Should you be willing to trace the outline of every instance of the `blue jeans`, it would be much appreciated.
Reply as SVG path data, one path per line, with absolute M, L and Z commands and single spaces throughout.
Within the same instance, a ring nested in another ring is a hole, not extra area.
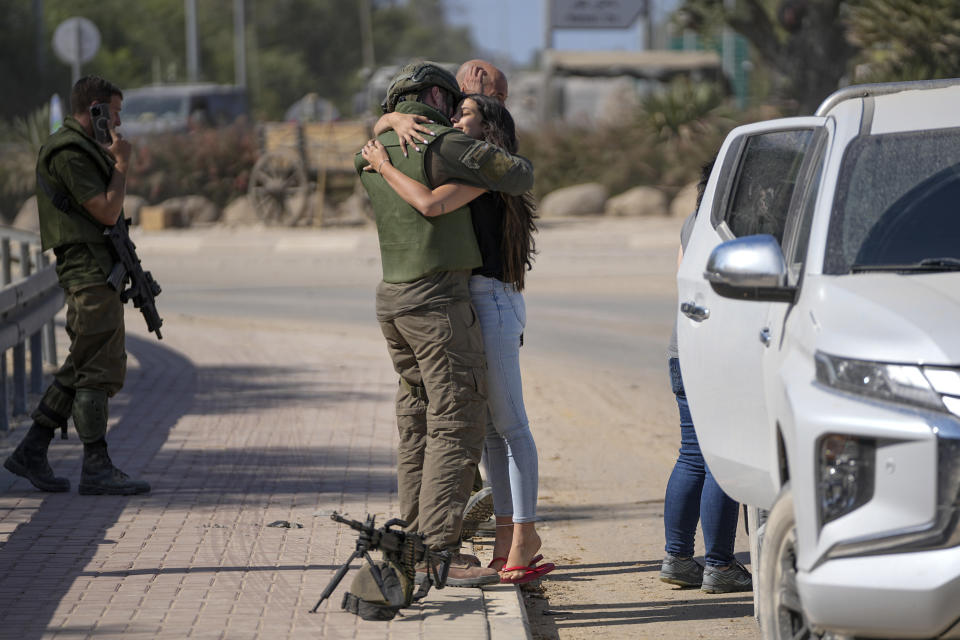
M 481 325 L 487 364 L 487 379 L 489 418 L 484 445 L 484 456 L 488 477 L 493 493 L 495 516 L 512 516 L 514 523 L 536 522 L 536 506 L 538 491 L 538 460 L 536 446 L 530 431 L 523 401 L 521 376 L 519 362 L 519 350 L 526 319 L 525 305 L 522 295 L 511 285 L 490 277 L 475 275 L 470 278 L 471 297 Z
M 678 358 L 669 358 L 669 364 L 672 389 L 676 397 L 680 416 L 681 440 L 679 455 L 667 484 L 664 509 L 664 522 L 667 553 L 679 556 L 690 557 L 694 555 L 694 539 L 698 518 L 702 526 L 705 549 L 705 564 L 712 566 L 725 566 L 734 561 L 734 547 L 739 510 L 738 503 L 726 495 L 714 479 L 701 453 L 685 393 Z

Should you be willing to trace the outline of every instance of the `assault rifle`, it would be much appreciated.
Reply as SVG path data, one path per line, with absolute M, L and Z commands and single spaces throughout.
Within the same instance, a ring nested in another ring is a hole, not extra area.
M 108 285 L 120 292 L 120 298 L 123 303 L 132 300 L 136 308 L 140 309 L 146 321 L 148 331 L 155 332 L 158 339 L 162 339 L 160 328 L 163 322 L 158 313 L 155 304 L 155 297 L 161 293 L 161 288 L 149 271 L 144 271 L 136 252 L 136 247 L 129 237 L 127 220 L 120 216 L 114 225 L 104 230 L 104 234 L 107 238 L 117 261 L 107 279 Z M 124 289 L 129 279 L 130 287 Z
M 406 604 L 424 597 L 430 589 L 431 583 L 441 590 L 446 584 L 451 558 L 448 552 L 432 552 L 424 544 L 422 535 L 390 528 L 394 526 L 406 527 L 406 522 L 397 518 L 388 520 L 383 527 L 374 528 L 375 516 L 369 514 L 364 523 L 344 517 L 334 511 L 331 515 L 332 520 L 348 525 L 359 533 L 354 552 L 340 568 L 322 593 L 311 613 L 316 613 L 321 604 L 331 595 L 348 571 L 352 562 L 361 557 L 367 561 L 372 575 L 381 592 L 387 593 L 379 570 L 369 555 L 369 551 L 379 549 L 386 560 L 400 568 L 406 575 L 410 585 L 414 584 L 416 563 L 425 561 L 427 568 L 427 579 L 416 594 L 409 598 Z
M 136 308 L 140 309 L 146 321 L 148 330 L 156 333 L 158 339 L 163 339 L 160 330 L 162 321 L 156 309 L 154 300 L 162 290 L 149 271 L 144 272 L 136 252 L 136 247 L 129 237 L 128 228 L 129 221 L 121 215 L 113 226 L 104 229 L 103 234 L 107 239 L 117 261 L 108 277 L 107 284 L 120 293 L 120 298 L 123 304 L 132 299 Z M 75 206 L 70 196 L 54 188 L 38 169 L 36 173 L 37 182 L 56 208 L 66 214 L 71 215 Z M 129 278 L 131 284 L 130 288 L 123 290 Z

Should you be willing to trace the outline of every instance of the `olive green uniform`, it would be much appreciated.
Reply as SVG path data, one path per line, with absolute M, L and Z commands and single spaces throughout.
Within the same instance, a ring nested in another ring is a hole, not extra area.
M 377 289 L 376 311 L 394 367 L 400 377 L 396 406 L 399 433 L 398 478 L 401 517 L 409 523 L 409 529 L 424 534 L 428 547 L 435 550 L 458 549 L 464 509 L 481 454 L 486 418 L 485 364 L 481 330 L 470 300 L 468 283 L 471 269 L 482 264 L 467 206 L 437 217 L 425 217 L 401 199 L 378 173 L 361 171 L 367 162 L 358 154 L 356 167 L 372 202 L 377 225 L 384 277 Z M 451 128 L 448 119 L 426 104 L 408 101 L 397 104 L 396 112 L 424 115 L 439 124 L 429 126 L 435 134 L 418 153 L 402 154 L 396 133 L 390 130 L 379 137 L 397 169 L 431 188 L 453 181 L 518 195 L 532 189 L 533 173 L 530 162 Z
M 37 196 L 43 250 L 53 249 L 56 255 L 58 280 L 66 293 L 67 310 L 66 329 L 71 342 L 69 355 L 31 417 L 39 424 L 53 428 L 64 428 L 70 415 L 80 407 L 97 415 L 74 416 L 79 438 L 86 443 L 97 441 L 104 436 L 106 425 L 106 398 L 114 395 L 123 385 L 126 363 L 123 305 L 119 293 L 105 283 L 114 262 L 104 235 L 105 226 L 98 222 L 83 208 L 82 203 L 106 191 L 112 175 L 114 158 L 88 135 L 75 119 L 68 116 L 63 125 L 48 141 L 40 152 L 37 171 L 54 191 L 70 196 L 70 213 L 65 213 L 56 207 L 44 189 L 38 183 Z M 77 391 L 91 396 L 93 402 L 74 405 Z

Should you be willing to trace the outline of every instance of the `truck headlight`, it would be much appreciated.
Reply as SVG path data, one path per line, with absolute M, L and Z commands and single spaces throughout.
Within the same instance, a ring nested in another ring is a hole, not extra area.
M 818 445 L 818 476 L 817 490 L 818 506 L 821 526 L 854 510 L 872 499 L 874 488 L 874 465 L 876 444 L 874 440 L 838 434 L 829 434 L 820 438 Z
M 940 411 L 946 410 L 942 396 L 935 391 L 919 366 L 897 364 L 860 360 L 835 356 L 818 351 L 815 355 L 816 378 L 818 382 L 838 390 L 897 403 L 921 406 Z

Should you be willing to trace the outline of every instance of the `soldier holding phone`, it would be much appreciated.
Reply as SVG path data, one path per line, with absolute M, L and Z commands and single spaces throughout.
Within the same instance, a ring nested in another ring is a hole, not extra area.
M 76 81 L 71 94 L 71 114 L 40 150 L 37 167 L 37 193 L 42 249 L 53 249 L 57 259 L 57 276 L 67 296 L 66 330 L 70 339 L 70 353 L 31 416 L 34 422 L 14 452 L 3 462 L 6 469 L 29 480 L 34 486 L 43 491 L 61 492 L 70 490 L 69 479 L 54 476 L 47 459 L 47 450 L 57 427 L 65 438 L 67 421 L 71 416 L 84 449 L 79 494 L 132 494 L 149 492 L 149 483 L 131 478 L 112 464 L 105 441 L 109 399 L 122 387 L 126 370 L 124 315 L 120 292 L 106 284 L 115 261 L 103 232 L 117 223 L 122 214 L 127 169 L 133 147 L 117 133 L 123 96 L 119 88 L 98 76 L 87 76 Z

